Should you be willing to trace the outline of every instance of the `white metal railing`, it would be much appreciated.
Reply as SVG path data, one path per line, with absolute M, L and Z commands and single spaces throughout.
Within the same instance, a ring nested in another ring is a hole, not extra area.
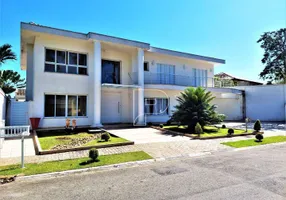
M 7 138 L 18 137 L 29 136 L 30 134 L 30 126 L 7 126 L 3 127 L 0 127 L 0 138 Z

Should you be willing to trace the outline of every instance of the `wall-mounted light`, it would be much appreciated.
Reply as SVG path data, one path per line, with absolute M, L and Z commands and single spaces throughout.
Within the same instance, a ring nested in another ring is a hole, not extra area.
M 184 63 L 183 67 L 184 71 L 186 67 Z
M 153 59 L 151 63 L 153 65 L 155 65 L 155 61 Z
M 212 69 L 208 70 L 211 72 L 212 72 Z

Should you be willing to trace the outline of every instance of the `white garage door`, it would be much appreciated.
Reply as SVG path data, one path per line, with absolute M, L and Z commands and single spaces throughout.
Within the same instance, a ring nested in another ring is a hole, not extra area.
M 101 117 L 102 123 L 120 123 L 121 121 L 121 94 L 119 93 L 107 93 L 107 92 L 102 94 L 101 113 Z

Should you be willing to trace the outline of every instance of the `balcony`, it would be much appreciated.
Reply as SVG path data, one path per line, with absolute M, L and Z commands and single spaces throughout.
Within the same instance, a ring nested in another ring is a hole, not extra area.
M 145 72 L 144 75 L 144 83 L 147 84 L 153 84 L 170 85 L 181 86 L 190 87 L 188 86 L 195 87 L 200 87 L 198 86 L 205 87 L 230 87 L 234 86 L 234 85 L 233 81 L 211 77 L 188 76 L 182 75 L 176 75 L 160 73 L 153 73 Z

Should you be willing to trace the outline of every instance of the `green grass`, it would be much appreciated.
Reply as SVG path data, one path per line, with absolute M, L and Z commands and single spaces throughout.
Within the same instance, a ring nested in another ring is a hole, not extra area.
M 219 129 L 213 126 L 205 126 L 204 129 L 204 133 L 200 135 L 202 136 L 200 137 L 211 137 L 226 136 L 228 133 L 228 128 L 219 128 Z M 169 130 L 171 130 L 184 133 L 188 133 L 187 128 L 187 126 L 179 126 L 181 127 L 175 126 L 165 126 L 162 128 Z M 234 129 L 234 135 L 241 134 L 245 133 L 245 130 L 241 129 Z M 248 130 L 248 133 L 252 133 L 254 131 L 252 130 Z M 197 136 L 197 134 L 194 134 L 190 133 L 194 136 Z M 215 132 L 216 131 L 218 132 Z
M 49 150 L 53 148 L 54 146 L 59 145 L 64 145 L 69 144 L 71 138 L 79 138 L 90 137 L 93 135 L 91 134 L 85 133 L 81 133 L 69 135 L 60 133 L 56 134 L 58 135 L 43 136 L 39 137 L 39 140 L 42 150 Z M 111 136 L 110 140 L 108 142 L 104 142 L 99 139 L 91 141 L 82 146 L 95 146 L 105 144 L 111 144 L 124 142 L 129 141 L 123 138 Z
M 286 136 L 274 136 L 270 137 L 266 137 L 261 141 L 263 142 L 256 142 L 256 139 L 242 140 L 231 142 L 226 142 L 220 143 L 231 147 L 239 148 L 253 146 L 257 146 L 262 145 L 269 144 L 273 143 L 286 142 Z
M 22 170 L 19 165 L 0 166 L 0 175 L 7 176 L 22 174 L 25 175 L 30 175 L 46 173 L 53 172 L 57 172 L 76 169 L 87 168 L 99 166 L 115 164 L 133 161 L 137 161 L 141 160 L 152 159 L 152 157 L 143 151 L 136 152 L 131 152 L 118 154 L 108 155 L 99 156 L 98 161 L 83 165 L 81 164 L 89 160 L 89 158 L 84 158 L 67 160 L 59 161 L 52 161 L 48 162 L 38 163 L 25 164 L 25 168 Z

